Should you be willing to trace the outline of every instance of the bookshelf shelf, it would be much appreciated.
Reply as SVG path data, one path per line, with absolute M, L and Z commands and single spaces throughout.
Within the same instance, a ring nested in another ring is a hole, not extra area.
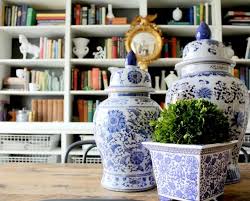
M 124 1 L 110 0 L 79 0 L 81 1 L 77 0 L 72 0 L 72 3 L 78 3 L 80 2 L 86 4 L 97 4 L 101 6 L 107 6 L 107 4 L 112 4 L 112 7 L 115 8 L 139 8 L 140 2 L 141 1 L 141 2 L 146 3 L 146 1 L 145 0 L 128 0 Z
M 128 30 L 129 30 L 130 25 L 72 25 L 71 27 L 72 29 L 72 33 L 75 35 L 83 34 L 85 37 L 101 37 L 120 36 L 124 36 L 124 33 Z
M 100 67 L 107 67 L 112 66 L 123 67 L 125 62 L 125 59 L 93 59 L 90 58 L 86 59 L 71 59 L 71 64 L 74 65 L 96 65 Z
M 63 96 L 64 94 L 64 92 L 62 91 L 33 91 L 35 92 L 29 91 L 23 91 L 19 90 L 21 91 L 13 90 L 1 90 L 0 93 L 0 95 L 8 95 L 25 96 Z
M 71 93 L 71 95 L 108 95 L 108 92 L 103 90 L 93 90 L 85 91 L 79 90 L 75 91 L 77 90 L 72 90 Z
M 19 34 L 24 34 L 26 37 L 31 38 L 38 38 L 42 36 L 53 37 L 63 37 L 65 33 L 65 26 L 61 25 L 58 25 L 54 26 L 18 26 L 8 27 L 2 26 L 0 27 L 0 31 L 2 31 L 8 34 L 13 38 L 18 38 L 19 36 Z
M 238 64 L 250 65 L 250 59 L 234 59 L 234 61 Z
M 250 34 L 250 30 L 249 26 L 243 26 L 227 25 L 223 25 L 222 28 L 223 35 L 228 36 L 234 35 L 245 34 Z
M 65 60 L 63 59 L 0 59 L 0 64 L 1 64 L 9 66 L 14 66 L 27 67 L 52 68 L 64 68 L 65 64 Z

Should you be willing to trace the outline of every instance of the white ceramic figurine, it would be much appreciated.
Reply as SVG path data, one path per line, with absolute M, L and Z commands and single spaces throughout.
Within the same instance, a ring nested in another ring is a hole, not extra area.
M 21 46 L 19 47 L 20 51 L 23 55 L 23 59 L 26 59 L 27 57 L 27 53 L 32 54 L 33 56 L 32 60 L 33 59 L 35 59 L 39 57 L 40 49 L 39 47 L 30 43 L 29 42 L 26 37 L 27 36 L 25 36 L 21 34 L 19 36 L 19 43 L 21 43 Z

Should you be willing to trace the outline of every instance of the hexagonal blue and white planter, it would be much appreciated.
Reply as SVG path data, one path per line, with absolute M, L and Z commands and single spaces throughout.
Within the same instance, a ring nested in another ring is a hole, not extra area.
M 167 201 L 173 199 L 185 201 L 201 201 L 213 199 L 223 194 L 227 171 L 228 161 L 229 163 L 230 152 L 233 146 L 237 144 L 237 141 L 233 141 L 228 143 L 223 143 L 204 145 L 190 145 L 168 144 L 153 142 L 143 142 L 143 144 L 150 152 L 152 160 L 154 173 L 157 185 L 158 193 L 160 201 Z

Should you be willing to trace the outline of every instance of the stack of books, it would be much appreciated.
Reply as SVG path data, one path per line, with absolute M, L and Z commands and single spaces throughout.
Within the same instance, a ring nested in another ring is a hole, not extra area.
M 66 17 L 65 13 L 61 12 L 57 13 L 37 13 L 36 17 L 37 23 L 38 26 L 51 25 L 64 25 L 65 23 L 65 15 Z
M 182 54 L 181 46 L 180 44 L 180 40 L 173 36 L 174 37 L 168 38 L 164 38 L 163 42 L 162 55 L 163 58 L 181 58 Z
M 224 23 L 226 24 L 242 26 L 249 26 L 250 24 L 250 10 L 249 12 L 245 11 L 229 11 L 225 14 L 224 19 Z
M 183 19 L 185 20 L 177 21 L 172 20 L 168 22 L 168 25 L 199 25 L 202 20 L 208 24 L 212 24 L 211 5 L 207 2 L 205 3 L 200 3 L 199 5 L 195 5 L 191 7 L 186 9 L 182 9 L 184 14 Z
M 64 100 L 62 99 L 32 99 L 31 104 L 31 110 L 34 115 L 34 121 L 43 122 L 61 122 L 63 121 L 64 109 L 63 104 L 64 106 Z
M 77 68 L 72 68 L 71 79 L 71 89 L 74 90 L 97 90 L 106 89 L 108 86 L 107 71 L 104 70 L 102 71 L 98 68 L 95 67 L 90 70 L 85 71 L 81 71 Z
M 114 36 L 114 37 L 106 39 L 105 40 L 105 50 L 106 58 L 108 59 L 121 58 L 125 58 L 126 56 L 125 42 L 123 37 L 118 37 Z
M 93 122 L 93 116 L 95 112 L 96 108 L 99 104 L 100 101 L 99 100 L 93 101 L 95 100 L 90 100 L 78 99 L 77 102 L 77 106 L 78 112 L 79 122 Z
M 26 4 L 18 5 L 11 5 L 5 6 L 3 2 L 1 2 L 1 10 L 2 8 L 1 16 L 3 20 L 1 21 L 1 25 L 8 26 L 29 26 L 36 25 L 36 12 L 32 7 L 28 7 Z
M 52 39 L 48 39 L 47 37 L 40 37 L 40 59 L 59 59 L 64 57 L 64 46 L 63 39 L 60 38 L 56 40 Z

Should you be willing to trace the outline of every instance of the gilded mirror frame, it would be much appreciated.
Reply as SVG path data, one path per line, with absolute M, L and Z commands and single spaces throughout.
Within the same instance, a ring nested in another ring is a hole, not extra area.
M 127 31 L 125 39 L 125 43 L 126 51 L 128 52 L 132 50 L 131 44 L 134 38 L 137 34 L 144 33 L 148 33 L 152 35 L 155 38 L 156 44 L 155 48 L 153 53 L 147 56 L 142 56 L 138 54 L 135 52 L 137 59 L 140 68 L 147 71 L 148 65 L 153 61 L 160 57 L 162 49 L 163 44 L 162 33 L 158 26 L 151 22 L 158 16 L 156 15 L 149 15 L 145 17 L 146 18 L 139 16 L 137 17 L 132 21 L 130 29 Z

